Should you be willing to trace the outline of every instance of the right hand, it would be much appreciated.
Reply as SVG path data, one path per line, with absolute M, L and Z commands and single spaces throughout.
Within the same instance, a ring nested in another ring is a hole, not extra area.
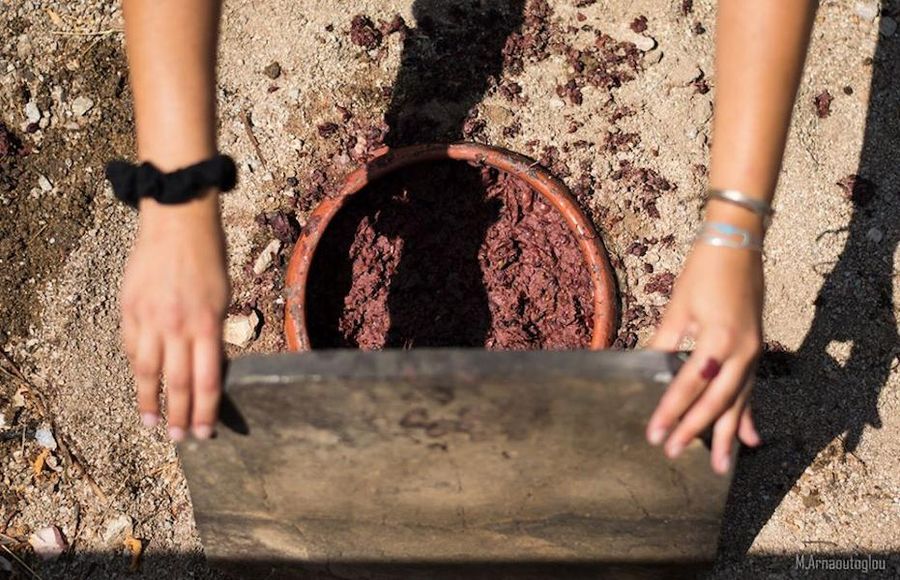
M 136 379 L 138 405 L 144 425 L 151 428 L 159 422 L 160 374 L 166 375 L 168 434 L 174 441 L 182 441 L 186 436 L 189 427 L 199 440 L 211 437 L 215 426 L 221 390 L 222 328 L 225 310 L 230 300 L 230 286 L 226 271 L 225 238 L 219 214 L 218 194 L 211 192 L 184 205 L 164 206 L 150 200 L 141 201 L 139 233 L 126 268 L 121 294 L 123 342 Z

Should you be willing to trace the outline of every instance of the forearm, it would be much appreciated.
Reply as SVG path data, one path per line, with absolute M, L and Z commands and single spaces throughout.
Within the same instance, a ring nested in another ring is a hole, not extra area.
M 737 189 L 757 199 L 771 201 L 777 184 L 794 102 L 802 71 L 817 3 L 813 0 L 719 0 L 716 40 L 716 94 L 710 174 L 710 187 L 725 189 Z M 710 215 L 727 214 L 731 221 L 753 220 L 754 216 L 719 202 L 710 205 Z
M 217 152 L 215 119 L 216 51 L 220 3 L 216 0 L 124 0 L 123 6 L 131 84 L 133 89 L 138 158 L 151 162 L 163 171 L 173 171 L 212 157 Z M 140 210 L 154 212 L 158 205 L 151 200 L 142 200 Z M 213 205 L 216 195 L 206 195 L 194 205 Z
M 217 192 L 211 188 L 186 202 L 166 206 L 147 196 L 140 200 L 140 226 L 126 269 L 121 292 L 123 342 L 135 375 L 139 411 L 146 426 L 153 427 L 160 422 L 160 374 L 165 376 L 168 430 L 172 440 L 182 441 L 190 427 L 197 438 L 206 439 L 213 435 L 221 386 L 222 322 L 230 294 Z M 215 61 L 220 6 L 218 0 L 124 0 L 127 48 L 136 121 L 138 157 L 167 173 L 209 159 L 216 154 Z

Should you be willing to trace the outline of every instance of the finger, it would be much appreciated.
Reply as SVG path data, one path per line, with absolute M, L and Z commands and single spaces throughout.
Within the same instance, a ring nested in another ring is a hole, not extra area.
M 221 375 L 222 353 L 221 341 L 216 333 L 216 338 L 202 338 L 195 341 L 194 348 L 194 392 L 192 422 L 192 429 L 195 436 L 199 439 L 207 439 L 212 436 L 217 417 L 221 390 Z
M 716 421 L 713 431 L 711 455 L 710 459 L 713 470 L 721 475 L 727 473 L 730 467 L 734 441 L 742 412 L 746 401 L 740 398 Z
M 755 426 L 753 419 L 750 405 L 748 404 L 744 409 L 741 416 L 738 432 L 739 439 L 746 445 L 750 447 L 755 447 L 761 444 L 762 440 Z
M 651 339 L 649 347 L 655 350 L 670 351 L 677 351 L 686 333 L 688 318 L 685 313 L 686 312 L 675 304 L 670 304 L 669 308 L 667 309 L 659 326 Z
M 138 407 L 143 424 L 149 428 L 157 425 L 159 421 L 159 384 L 162 359 L 162 343 L 159 337 L 153 333 L 145 331 L 136 339 L 138 343 L 133 363 L 133 370 L 136 382 Z
M 672 432 L 666 443 L 666 454 L 671 458 L 676 458 L 689 443 L 740 399 L 746 400 L 747 389 L 745 385 L 748 364 L 740 358 L 733 357 L 726 362 L 718 376 L 712 381 L 703 393 L 683 416 L 678 425 Z
M 650 443 L 656 445 L 662 442 L 681 417 L 720 371 L 720 361 L 724 361 L 730 353 L 730 343 L 717 332 L 705 332 L 699 337 L 696 349 L 684 364 L 663 395 L 647 426 L 647 438 Z
M 164 368 L 167 392 L 168 414 L 168 431 L 170 438 L 177 442 L 185 438 L 190 416 L 192 379 L 191 366 L 191 344 L 186 338 L 168 338 L 165 343 L 165 357 Z

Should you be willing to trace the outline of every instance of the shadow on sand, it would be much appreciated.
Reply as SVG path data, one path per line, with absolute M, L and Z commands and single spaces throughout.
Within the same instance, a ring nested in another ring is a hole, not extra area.
M 880 37 L 872 62 L 871 92 L 862 149 L 853 195 L 854 211 L 845 232 L 846 241 L 836 263 L 821 265 L 827 272 L 815 302 L 815 313 L 810 329 L 797 353 L 767 352 L 763 357 L 753 403 L 756 419 L 766 445 L 757 450 L 745 450 L 739 463 L 726 514 L 720 556 L 721 561 L 741 559 L 792 487 L 820 453 L 837 438 L 844 454 L 854 452 L 866 427 L 879 428 L 878 397 L 900 355 L 896 311 L 892 296 L 895 274 L 892 267 L 900 233 L 900 77 L 900 36 Z M 832 342 L 852 343 L 850 359 L 841 366 L 826 350 Z

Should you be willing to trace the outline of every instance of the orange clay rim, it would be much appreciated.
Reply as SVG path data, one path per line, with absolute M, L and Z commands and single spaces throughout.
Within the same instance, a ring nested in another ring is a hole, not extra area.
M 325 230 L 350 197 L 385 175 L 414 164 L 444 160 L 454 160 L 489 166 L 510 173 L 526 182 L 560 212 L 575 235 L 587 264 L 593 285 L 594 317 L 590 349 L 607 349 L 613 341 L 616 316 L 614 280 L 607 253 L 592 224 L 582 212 L 566 186 L 531 159 L 504 149 L 473 143 L 459 143 L 447 145 L 417 145 L 395 149 L 383 148 L 376 151 L 373 159 L 348 175 L 338 193 L 322 200 L 309 217 L 295 246 L 287 268 L 285 283 L 285 317 L 284 330 L 288 351 L 305 351 L 311 349 L 306 320 L 306 292 L 309 273 L 315 252 Z

